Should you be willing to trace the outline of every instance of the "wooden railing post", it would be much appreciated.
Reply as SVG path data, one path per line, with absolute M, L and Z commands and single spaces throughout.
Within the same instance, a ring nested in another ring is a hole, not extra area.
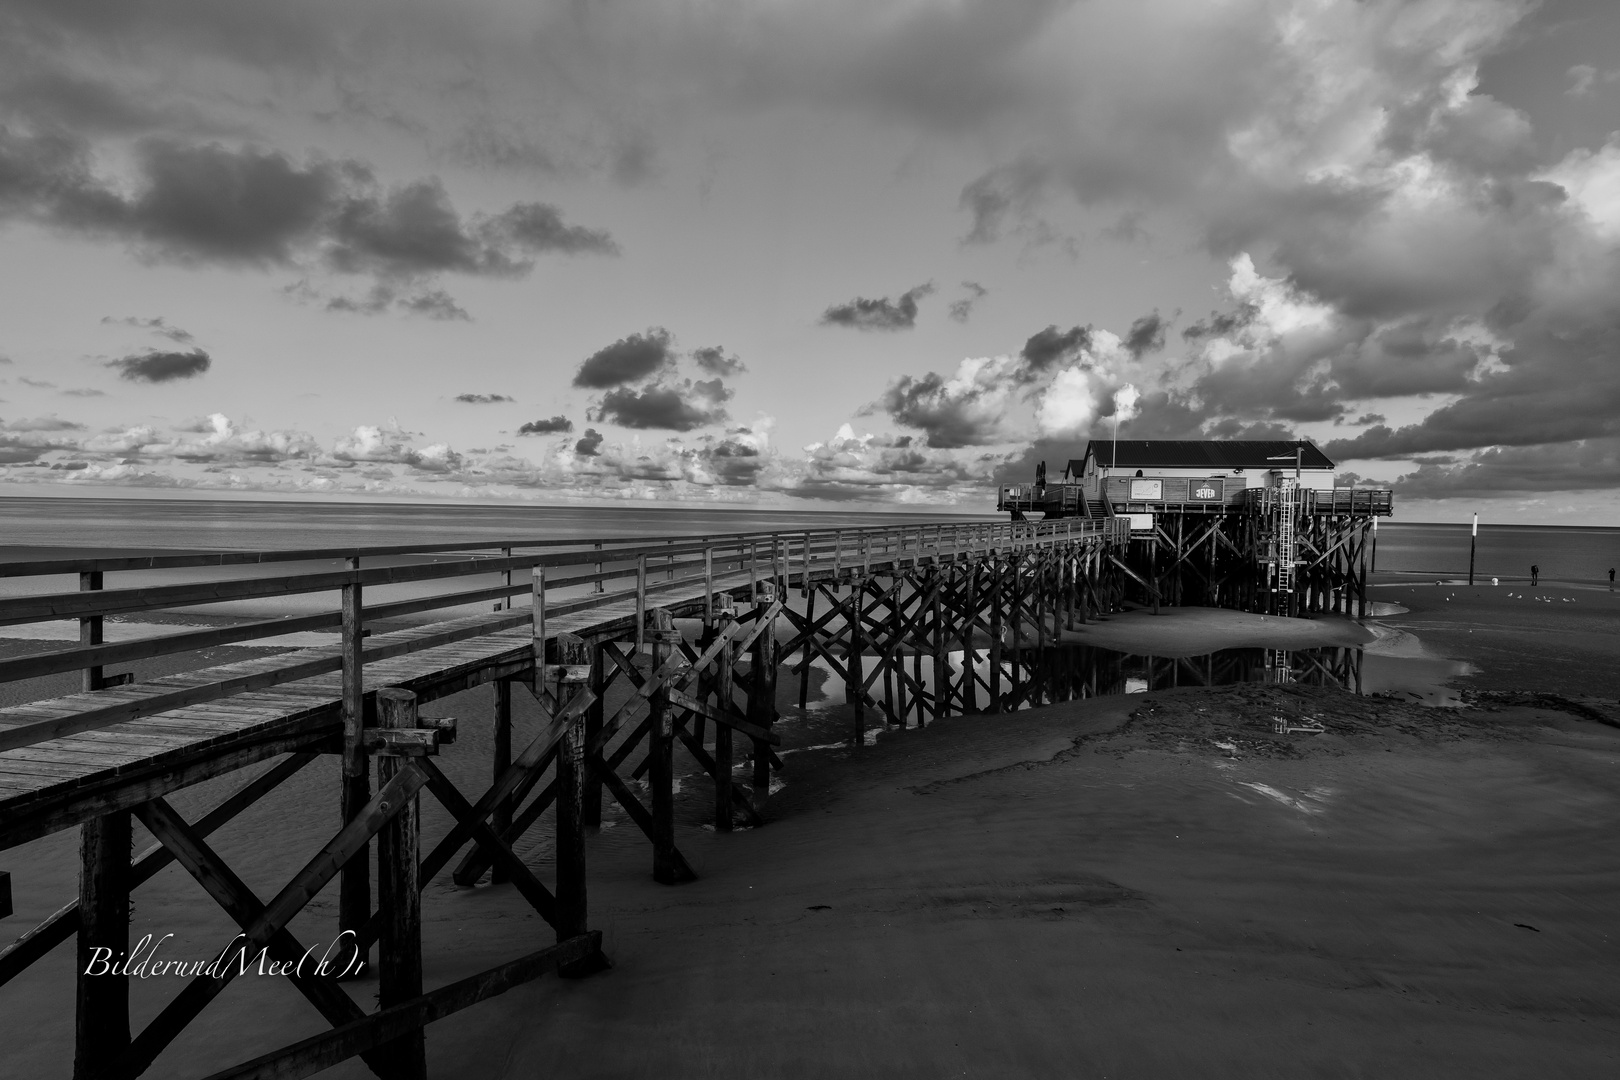
M 89 819 L 81 826 L 81 873 L 79 891 L 79 927 L 76 966 L 77 987 L 74 1080 L 96 1080 L 111 1075 L 111 1068 L 130 1046 L 129 976 L 115 972 L 114 966 L 129 959 L 132 826 L 130 813 L 126 811 Z
M 79 622 L 79 641 L 81 646 L 92 646 L 103 644 L 104 626 L 103 615 L 80 617 Z M 81 690 L 91 692 L 102 688 L 103 669 L 99 666 L 82 669 Z M 81 591 L 98 591 L 103 588 L 104 576 L 101 571 L 80 572 L 79 585 Z
M 342 689 L 341 814 L 344 824 L 352 822 L 371 799 L 369 759 L 364 744 L 363 602 L 361 584 L 356 579 L 343 587 L 341 641 L 342 665 Z M 352 975 L 362 971 L 370 955 L 356 955 L 351 949 L 371 915 L 370 847 L 368 843 L 349 859 L 341 873 L 339 888 L 339 928 L 347 954 L 339 970 Z M 360 558 L 350 558 L 346 566 L 358 576 Z
M 413 793 L 378 832 L 378 904 L 380 921 L 378 1005 L 382 1010 L 410 1001 L 423 993 L 423 974 L 421 932 L 420 843 L 420 796 Z M 381 1053 L 389 1063 L 385 1075 L 402 1080 L 426 1080 L 425 1030 L 419 1027 L 381 1046 Z M 378 726 L 385 729 L 413 729 L 419 726 L 416 694 L 400 688 L 391 687 L 378 690 L 376 699 Z M 385 786 L 407 765 L 403 757 L 385 753 L 378 756 L 378 785 Z
M 842 568 L 842 530 L 836 530 L 834 534 L 835 544 L 833 567 L 833 581 L 835 588 L 841 579 Z
M 599 594 L 605 592 L 605 582 L 601 580 L 595 581 L 593 592 Z M 599 561 L 594 564 L 594 572 L 599 576 L 603 571 L 603 563 Z M 602 551 L 603 545 L 601 541 L 594 542 L 594 549 L 598 551 Z
M 534 697 L 542 706 L 546 706 L 546 688 L 545 669 L 547 654 L 547 637 L 545 597 L 546 583 L 546 574 L 544 565 L 536 565 L 532 571 L 531 616 L 531 645 L 533 657 L 533 668 L 531 681 Z M 560 702 L 555 705 L 560 709 Z
M 811 573 L 811 533 L 807 530 L 803 535 L 803 563 L 801 589 L 801 596 L 809 598 L 811 585 L 810 579 Z
M 863 653 L 864 649 L 861 610 L 864 601 L 865 579 L 859 582 L 852 582 L 848 605 L 848 637 L 845 661 L 846 675 L 845 691 L 847 705 L 852 709 L 853 723 L 851 738 L 852 748 L 858 751 L 865 745 L 865 715 Z
M 503 573 L 503 584 L 508 588 L 512 588 L 514 581 L 513 570 L 509 566 Z M 504 610 L 510 610 L 513 605 L 512 595 L 509 591 L 503 599 L 500 606 Z M 503 560 L 510 560 L 512 556 L 512 547 L 503 547 L 500 552 Z

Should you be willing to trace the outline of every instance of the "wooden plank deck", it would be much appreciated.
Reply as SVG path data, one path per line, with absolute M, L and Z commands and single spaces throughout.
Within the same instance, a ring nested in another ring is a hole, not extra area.
M 335 749 L 341 729 L 342 673 L 335 672 L 125 721 L 0 753 L 0 850 L 117 810 L 128 809 L 165 793 L 293 750 Z M 373 652 L 456 631 L 491 628 L 461 640 L 364 664 L 364 685 L 368 697 L 383 687 L 402 687 L 428 701 L 487 682 L 533 672 L 532 630 L 522 609 L 431 624 L 367 637 L 365 650 Z M 233 678 L 276 671 L 291 664 L 339 654 L 337 645 L 298 650 L 0 710 L 0 728 L 76 714 Z M 633 630 L 637 604 L 632 596 L 581 611 L 547 617 L 547 635 L 611 636 Z M 702 611 L 705 589 L 702 579 L 687 579 L 649 593 L 646 603 L 683 616 Z M 714 590 L 737 594 L 751 587 L 746 572 L 715 577 Z

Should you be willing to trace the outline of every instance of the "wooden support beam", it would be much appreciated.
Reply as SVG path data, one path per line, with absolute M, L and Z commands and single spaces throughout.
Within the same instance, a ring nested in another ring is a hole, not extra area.
M 379 942 L 379 1006 L 385 1009 L 409 1002 L 422 994 L 421 888 L 419 878 L 420 796 L 412 793 L 378 832 L 378 903 L 381 931 Z M 381 1074 L 393 1080 L 426 1080 L 425 1033 L 419 1028 L 381 1046 L 378 1052 L 385 1062 Z M 401 688 L 379 689 L 376 700 L 379 727 L 385 730 L 411 730 L 418 727 L 417 695 Z M 378 780 L 383 786 L 398 777 L 407 764 L 403 757 L 383 754 L 378 757 Z
M 585 775 L 585 708 L 581 708 L 563 725 L 557 752 L 556 861 L 557 938 L 559 942 L 585 933 L 587 919 L 586 860 L 583 814 Z M 577 673 L 573 670 L 585 660 L 584 642 L 567 634 L 558 636 L 558 700 L 562 701 L 571 696 L 595 698 L 588 686 L 589 672 Z
M 340 819 L 343 824 L 351 823 L 370 800 L 370 766 L 364 743 L 364 677 L 362 584 L 357 580 L 343 586 L 340 644 L 342 660 L 342 716 L 343 738 L 341 758 Z M 370 851 L 368 846 L 362 847 L 344 868 L 340 879 L 339 930 L 347 948 L 353 945 L 371 913 Z M 357 972 L 370 960 L 368 954 L 346 956 L 342 970 Z M 359 558 L 348 559 L 348 569 L 359 570 Z
M 496 782 L 511 767 L 512 743 L 512 688 L 509 680 L 499 679 L 492 684 L 494 721 L 492 736 L 492 783 Z M 490 820 L 493 830 L 499 835 L 505 833 L 511 826 L 513 806 L 512 801 L 500 800 L 493 809 Z M 492 871 L 492 883 L 501 884 L 508 880 L 504 866 L 495 866 Z
M 732 797 L 733 733 L 730 724 L 717 722 L 715 726 L 713 775 L 714 779 L 714 823 L 717 832 L 730 832 L 732 828 Z M 712 682 L 719 716 L 725 716 L 735 711 L 734 690 L 734 654 L 728 644 L 717 657 Z M 730 609 L 717 614 L 719 628 L 723 631 L 736 617 Z
M 241 952 L 255 956 L 342 868 L 356 852 L 366 847 L 371 837 L 426 783 L 426 776 L 413 761 L 407 760 L 401 773 L 382 787 L 356 818 L 347 824 L 265 907 L 264 913 L 225 952 L 233 958 Z M 131 1041 L 128 1049 L 113 1067 L 114 1074 L 139 1075 L 239 972 L 236 963 L 227 963 L 219 975 L 199 974 Z
M 648 759 L 648 781 L 651 806 L 654 880 L 664 884 L 673 884 L 689 879 L 690 869 L 680 857 L 674 841 L 675 824 L 674 820 L 673 767 L 674 727 L 666 689 L 660 687 L 648 697 L 651 706 Z M 672 616 L 666 609 L 658 608 L 651 612 L 653 623 L 652 666 L 655 672 L 663 668 L 666 658 L 668 636 L 675 633 Z
M 79 905 L 80 921 L 76 967 L 77 990 L 74 1080 L 95 1080 L 116 1075 L 117 1061 L 128 1051 L 130 1037 L 128 976 L 96 968 L 126 961 L 129 955 L 132 825 L 129 812 L 117 812 L 86 821 L 82 827 Z

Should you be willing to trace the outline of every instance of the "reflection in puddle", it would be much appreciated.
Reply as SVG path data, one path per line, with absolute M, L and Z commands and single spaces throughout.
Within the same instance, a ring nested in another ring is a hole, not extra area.
M 969 669 L 964 651 L 949 652 L 945 670 L 956 715 L 965 699 L 972 702 L 971 712 L 992 712 L 991 686 L 997 688 L 1001 711 L 1098 696 L 1142 693 L 1179 687 L 1253 683 L 1337 686 L 1361 695 L 1397 696 L 1431 706 L 1461 705 L 1458 692 L 1446 684 L 1475 672 L 1469 664 L 1432 655 L 1410 633 L 1369 622 L 1378 637 L 1364 647 L 1330 647 L 1296 650 L 1232 648 L 1192 657 L 1134 655 L 1074 642 L 1006 652 L 997 676 L 982 649 Z M 797 708 L 797 665 L 783 671 L 779 709 L 783 721 L 796 721 L 793 734 L 783 731 L 793 750 L 846 747 L 857 718 L 847 702 L 842 680 L 818 657 L 812 664 L 805 709 Z M 864 711 L 863 740 L 869 744 L 888 728 L 882 705 L 869 702 Z M 907 665 L 925 695 L 932 696 L 935 684 L 932 658 L 917 667 Z M 888 697 L 880 679 L 868 690 L 876 702 L 892 701 L 898 714 L 898 696 Z M 905 726 L 917 723 L 913 693 Z

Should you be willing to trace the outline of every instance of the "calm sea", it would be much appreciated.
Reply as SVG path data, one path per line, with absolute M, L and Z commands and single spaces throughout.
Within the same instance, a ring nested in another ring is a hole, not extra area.
M 376 504 L 137 499 L 0 497 L 0 561 L 46 557 L 54 550 L 264 550 L 453 543 L 483 544 L 538 539 L 730 534 L 753 531 L 818 529 L 936 519 L 939 515 L 697 508 L 651 504 L 551 507 L 469 504 Z
M 1544 578 L 1566 581 L 1606 581 L 1610 567 L 1620 567 L 1620 528 L 1502 525 L 1480 525 L 1475 556 L 1476 576 L 1527 579 L 1531 565 L 1538 565 Z M 1470 552 L 1470 526 L 1466 524 L 1429 524 L 1380 521 L 1376 565 L 1378 571 L 1406 571 L 1456 576 L 1468 573 Z
M 198 500 L 0 497 L 0 560 L 46 557 L 59 550 L 245 550 L 477 542 L 529 539 L 688 535 L 884 524 L 937 518 L 937 512 L 907 514 L 699 508 L 659 505 L 538 507 L 525 505 L 308 503 Z M 1605 580 L 1609 567 L 1620 566 L 1620 528 L 1484 525 L 1477 540 L 1476 573 L 1521 578 L 1536 563 L 1548 579 Z M 1468 572 L 1470 526 L 1385 521 L 1379 525 L 1377 569 L 1453 575 Z

